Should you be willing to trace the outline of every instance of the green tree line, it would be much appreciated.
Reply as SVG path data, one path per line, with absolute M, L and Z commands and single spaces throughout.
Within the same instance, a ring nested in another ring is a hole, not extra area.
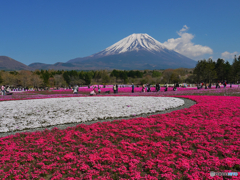
M 192 81 L 199 82 L 203 82 L 210 83 L 219 81 L 221 82 L 226 81 L 230 83 L 235 83 L 240 80 L 240 55 L 237 59 L 236 55 L 235 57 L 232 64 L 232 66 L 227 60 L 226 62 L 222 59 L 218 58 L 216 62 L 211 59 L 198 61 L 198 62 L 195 68 L 194 69 L 193 74 Z
M 154 70 L 146 70 L 142 71 L 138 70 L 132 70 L 128 71 L 124 70 L 117 70 L 115 69 L 111 71 L 106 70 L 84 71 L 80 71 L 72 70 L 68 71 L 64 70 L 42 70 L 28 71 L 24 70 L 18 71 L 0 71 L 0 84 L 11 85 L 9 86 L 16 87 L 20 86 L 23 87 L 33 87 L 37 88 L 42 87 L 64 87 L 73 86 L 77 84 L 81 86 L 82 85 L 99 84 L 126 84 L 130 83 L 139 84 L 172 83 L 197 83 L 202 82 L 211 83 L 221 81 L 226 81 L 230 82 L 235 83 L 240 80 L 240 55 L 237 59 L 236 55 L 232 64 L 219 58 L 216 62 L 211 59 L 205 60 L 205 59 L 198 61 L 196 67 L 192 69 L 188 69 L 180 68 L 176 69 Z

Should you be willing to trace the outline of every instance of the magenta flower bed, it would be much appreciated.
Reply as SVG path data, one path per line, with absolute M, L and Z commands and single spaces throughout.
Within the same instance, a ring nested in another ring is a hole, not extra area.
M 223 86 L 221 86 L 221 88 L 216 89 L 213 85 L 211 89 L 207 89 L 201 88 L 203 89 L 197 89 L 197 87 L 193 87 L 187 88 L 181 87 L 177 88 L 177 91 L 173 91 L 173 87 L 168 87 L 168 91 L 166 92 L 164 92 L 165 88 L 166 87 L 161 87 L 159 92 L 170 93 L 168 92 L 179 94 L 179 91 L 185 91 L 181 93 L 183 93 L 187 91 L 191 91 L 194 90 L 198 92 L 200 91 L 202 92 L 211 90 L 213 91 L 217 90 L 218 91 L 222 90 L 221 91 L 225 90 Z M 95 91 L 95 92 L 99 92 L 98 91 L 97 85 L 95 89 L 91 85 L 91 87 L 90 88 L 86 87 L 81 87 L 77 90 L 79 90 L 79 93 L 89 93 L 94 89 L 96 90 Z M 132 91 L 132 87 L 119 87 L 118 89 L 118 93 L 131 93 Z M 113 93 L 113 87 L 110 85 L 105 88 L 102 87 L 102 85 L 100 85 L 101 93 L 105 93 L 106 91 L 110 91 L 110 93 Z M 136 87 L 135 85 L 134 92 L 134 93 L 138 92 L 142 92 L 142 87 Z M 239 86 L 237 85 L 233 85 L 232 88 L 228 85 L 226 89 L 236 89 Z M 55 92 L 67 92 L 72 90 L 52 90 Z M 155 87 L 151 87 L 151 92 L 156 92 L 156 88 Z M 145 92 L 147 93 L 147 88 L 145 88 Z
M 166 114 L 158 115 L 154 115 L 147 118 L 137 118 L 130 120 L 126 120 L 92 124 L 93 125 L 79 125 L 76 127 L 63 130 L 54 129 L 49 131 L 30 133 L 23 133 L 0 138 L 0 179 L 7 179 L 100 179 L 191 179 L 222 179 L 222 177 L 210 177 L 210 171 L 221 172 L 240 172 L 240 114 L 239 110 L 240 104 L 240 97 L 212 96 L 180 96 L 197 101 L 197 104 L 187 109 L 180 110 Z
M 54 98 L 71 97 L 80 97 L 85 96 L 87 95 L 79 94 L 45 94 L 47 95 L 39 94 L 34 94 L 24 93 L 21 93 L 17 94 L 4 96 L 0 96 L 0 101 L 3 101 L 18 100 L 35 99 L 41 99 L 50 98 Z

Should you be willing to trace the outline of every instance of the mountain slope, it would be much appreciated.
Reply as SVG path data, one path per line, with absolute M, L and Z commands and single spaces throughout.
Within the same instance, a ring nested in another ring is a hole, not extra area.
M 78 70 L 79 68 L 79 67 L 71 63 L 67 63 L 57 62 L 59 63 L 51 64 L 37 63 L 33 63 L 28 66 L 34 69 L 44 69 L 48 70 L 46 69 L 62 70 Z
M 165 52 L 160 54 L 153 54 L 146 51 L 139 51 L 137 54 L 133 51 L 129 51 L 131 52 L 127 52 L 119 54 L 111 55 L 94 59 L 90 59 L 87 61 L 78 62 L 74 63 L 76 66 L 80 67 L 85 70 L 90 69 L 113 69 L 132 70 L 136 69 L 140 70 L 151 69 L 151 70 L 158 69 L 178 68 L 182 67 L 186 68 L 190 68 L 195 67 L 196 63 L 195 61 L 187 59 L 182 60 L 181 55 L 177 54 L 178 55 L 173 55 L 171 56 Z M 179 56 L 178 60 L 174 57 Z M 158 60 L 161 59 L 161 61 Z
M 24 64 L 9 57 L 5 56 L 0 56 L 0 70 L 33 70 L 32 68 Z
M 148 51 L 153 53 L 156 52 L 160 52 L 167 48 L 165 47 L 159 42 L 147 34 L 133 34 L 121 40 L 109 47 L 99 52 L 87 57 L 81 58 L 76 58 L 72 60 L 69 60 L 68 63 L 73 63 L 87 60 L 91 59 L 95 59 L 106 56 L 124 53 L 126 52 L 135 51 L 137 52 L 143 50 Z
M 186 68 L 194 68 L 197 62 L 178 53 L 172 50 L 167 49 L 164 45 L 153 38 L 147 34 L 132 34 L 103 50 L 90 56 L 85 57 L 81 58 L 77 58 L 67 61 L 67 63 L 57 63 L 53 65 L 41 64 L 31 64 L 30 67 L 41 69 L 67 69 L 65 70 L 74 69 L 85 70 L 108 69 L 120 69 L 124 70 L 139 69 L 139 70 L 146 69 L 156 69 L 179 68 L 181 67 Z
M 91 69 L 91 66 L 98 67 L 99 69 L 108 67 L 112 69 L 116 68 L 117 69 L 155 69 L 178 68 L 183 67 L 187 68 L 191 68 L 195 67 L 197 62 L 178 53 L 172 50 L 167 49 L 164 45 L 153 38 L 147 34 L 133 34 L 121 40 L 109 47 L 99 52 L 87 57 L 81 58 L 76 58 L 68 61 L 68 63 L 73 63 L 82 68 L 86 67 Z

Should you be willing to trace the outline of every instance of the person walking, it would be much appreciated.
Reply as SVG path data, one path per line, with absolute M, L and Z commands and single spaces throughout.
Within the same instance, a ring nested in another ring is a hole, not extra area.
M 78 94 L 78 86 L 76 84 L 73 88 L 73 94 Z
M 211 82 L 208 87 L 210 90 L 211 88 Z
M 11 93 L 10 92 L 10 88 L 11 87 L 7 86 L 6 91 L 7 94 Z
M 176 86 L 178 85 L 174 84 L 173 91 L 176 91 L 177 90 Z
M 165 91 L 169 90 L 168 89 L 168 85 L 169 84 L 165 83 Z
M 148 92 L 151 92 L 151 86 L 152 85 L 148 84 Z
M 77 94 L 78 94 L 79 88 L 79 87 L 80 86 L 76 85 Z
M 116 92 L 116 85 L 114 85 L 113 87 L 114 95 Z
M 134 84 L 132 82 L 132 93 L 134 93 Z
M 118 93 L 118 85 L 116 83 L 116 93 Z
M 159 84 L 157 82 L 156 87 L 156 92 L 160 91 L 159 90 Z
M 145 92 L 145 85 L 143 83 L 142 88 L 142 92 Z
M 227 82 L 225 80 L 224 84 L 224 88 L 226 88 Z
M 5 85 L 2 85 L 1 90 L 2 91 L 2 95 L 5 95 Z

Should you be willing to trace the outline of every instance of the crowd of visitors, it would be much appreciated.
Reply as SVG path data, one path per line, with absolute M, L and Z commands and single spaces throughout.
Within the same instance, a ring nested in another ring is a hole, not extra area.
M 101 88 L 107 88 L 112 87 L 113 89 L 114 94 L 117 94 L 119 88 L 130 87 L 131 87 L 132 91 L 133 94 L 135 90 L 135 86 L 133 82 L 131 85 L 120 85 L 116 84 L 112 85 L 98 85 L 92 86 L 88 85 L 88 88 L 93 88 L 93 89 L 90 93 L 90 95 L 94 95 L 102 93 Z M 1 94 L 4 95 L 10 95 L 15 91 L 41 91 L 50 89 L 48 87 L 44 88 L 23 88 L 21 87 L 15 88 L 8 86 L 2 85 L 1 88 Z M 222 84 L 224 88 L 226 88 L 228 83 L 227 81 L 221 81 L 223 82 L 218 81 L 216 84 L 208 83 L 201 82 L 196 84 L 197 89 L 201 89 L 204 88 L 206 89 L 211 88 L 216 85 L 216 88 L 220 88 Z M 79 88 L 81 86 L 76 85 L 75 86 L 71 86 L 63 88 L 65 90 L 71 89 L 72 90 L 73 94 L 78 94 Z M 150 88 L 154 86 L 152 86 L 149 84 L 143 84 L 142 87 L 142 92 L 151 92 L 153 89 Z M 179 83 L 174 83 L 176 84 L 170 85 L 170 87 L 173 87 L 172 91 L 178 91 L 176 90 L 180 87 L 187 87 L 187 84 L 183 84 L 179 85 Z M 161 88 L 160 84 L 158 82 L 154 87 L 155 87 L 155 91 L 153 92 L 159 92 Z M 165 83 L 163 87 L 164 89 L 163 91 L 165 92 L 169 90 L 169 85 L 170 84 Z M 57 90 L 61 88 L 58 87 L 54 87 L 53 90 Z M 110 94 L 110 90 L 108 91 L 104 91 L 102 92 L 106 93 Z M 230 83 L 230 88 L 232 88 L 232 83 Z M 240 85 L 240 82 L 238 82 L 236 83 Z M 139 87 L 139 85 L 136 86 Z
M 197 89 L 203 89 L 201 88 L 210 89 L 212 88 L 212 83 L 208 83 L 202 82 L 197 84 Z M 222 84 L 225 89 L 228 83 L 226 82 L 228 81 L 221 81 L 223 82 L 218 81 L 215 85 L 216 89 L 221 87 Z M 230 88 L 232 88 L 232 83 L 230 83 Z
M 2 85 L 1 87 L 1 91 L 2 95 L 10 95 L 13 93 L 10 93 L 11 90 L 9 86 Z
M 99 94 L 101 93 L 101 89 L 99 86 L 98 89 L 99 90 L 94 90 L 97 88 L 96 86 L 92 86 L 88 85 L 88 88 L 92 88 L 91 87 L 94 89 L 90 92 L 90 95 L 94 95 Z M 152 86 L 149 84 L 143 84 L 142 87 L 142 92 L 149 92 L 153 91 L 151 89 Z M 127 86 L 125 85 L 121 85 L 115 84 L 111 87 L 113 88 L 113 93 L 116 94 L 118 93 L 118 88 L 123 88 Z M 156 84 L 155 88 L 155 92 L 159 92 L 161 87 L 160 86 L 159 82 L 158 84 Z M 175 83 L 173 87 L 173 91 L 177 91 L 178 86 L 179 88 L 179 83 Z M 136 92 L 135 91 L 135 86 L 133 82 L 131 85 L 132 93 Z M 169 86 L 166 82 L 164 86 L 165 87 L 164 91 L 168 91 L 168 88 Z M 103 91 L 106 93 L 110 93 L 110 91 Z M 105 88 L 105 84 L 104 86 L 102 88 Z M 138 85 L 137 87 L 139 87 Z
M 3 95 L 8 95 L 13 92 L 28 91 L 42 91 L 50 89 L 48 87 L 42 88 L 30 88 L 26 87 L 26 88 L 21 87 L 17 87 L 17 88 L 4 85 L 2 85 L 1 88 L 2 95 L 5 94 Z M 65 89 L 66 91 L 66 88 Z

